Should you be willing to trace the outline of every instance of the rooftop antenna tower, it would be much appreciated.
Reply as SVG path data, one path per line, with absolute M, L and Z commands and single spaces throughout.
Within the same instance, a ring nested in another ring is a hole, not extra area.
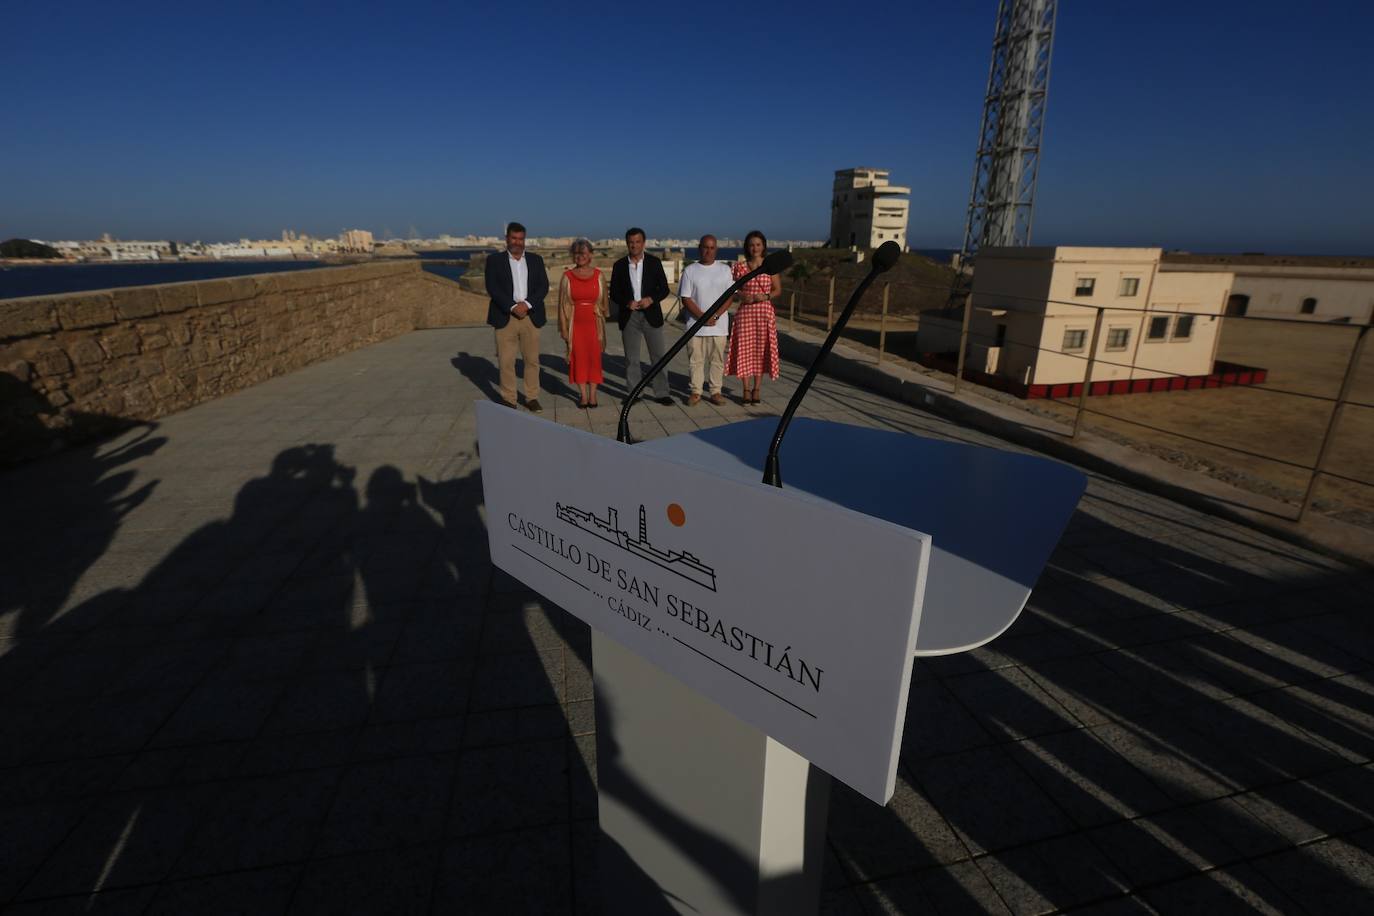
M 980 249 L 991 246 L 1025 246 L 1030 244 L 1034 197 L 1048 94 L 1052 42 L 1058 0 L 999 0 L 989 77 L 975 163 L 965 235 L 960 259 L 962 267 L 970 266 Z

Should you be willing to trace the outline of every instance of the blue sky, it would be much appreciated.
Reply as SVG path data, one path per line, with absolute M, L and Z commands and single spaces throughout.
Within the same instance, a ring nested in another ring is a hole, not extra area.
M 656 235 L 739 234 L 757 226 L 773 237 L 824 238 L 832 170 L 859 165 L 888 167 L 895 183 L 912 186 L 911 246 L 956 247 L 962 237 L 996 7 L 995 0 L 847 5 L 655 5 L 607 14 L 610 6 L 463 4 L 26 4 L 0 28 L 7 92 L 0 132 L 0 236 L 222 239 L 278 235 L 284 227 L 330 236 L 345 228 L 492 233 L 507 219 L 520 219 L 536 234 L 615 235 L 634 222 Z M 1370 161 L 1374 138 L 1366 47 L 1374 26 L 1374 3 L 1061 1 L 1033 237 L 1041 244 L 1154 244 L 1180 248 L 1374 254 Z

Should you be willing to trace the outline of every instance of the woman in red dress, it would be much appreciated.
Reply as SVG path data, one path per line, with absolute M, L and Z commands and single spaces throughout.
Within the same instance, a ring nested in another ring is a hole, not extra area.
M 607 293 L 599 270 L 591 266 L 593 250 L 591 241 L 579 237 L 570 247 L 575 267 L 564 272 L 559 291 L 559 331 L 566 345 L 569 379 L 579 387 L 579 407 L 597 407 L 597 387 L 603 380 L 601 359 L 605 343 L 605 320 L 608 314 Z
M 761 380 L 765 373 L 775 380 L 779 375 L 779 352 L 775 311 L 771 301 L 781 294 L 781 281 L 778 275 L 761 274 L 745 284 L 737 294 L 740 304 L 731 320 L 731 335 L 725 374 L 741 378 L 743 404 L 760 404 Z M 766 238 L 760 231 L 750 231 L 745 240 L 745 261 L 732 265 L 732 276 L 736 280 L 762 264 L 766 251 Z

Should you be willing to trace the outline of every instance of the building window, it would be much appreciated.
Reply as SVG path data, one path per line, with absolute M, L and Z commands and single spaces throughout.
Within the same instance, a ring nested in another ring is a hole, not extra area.
M 1175 340 L 1186 340 L 1190 339 L 1195 316 L 1191 315 L 1179 315 L 1176 319 L 1172 339 Z
M 1086 334 L 1086 330 L 1082 329 L 1070 329 L 1065 331 L 1062 348 L 1064 352 L 1078 352 L 1083 350 L 1085 346 Z
M 1121 297 L 1133 297 L 1137 295 L 1139 284 L 1139 278 L 1133 277 L 1122 277 L 1120 283 L 1118 294 Z
M 1303 300 L 1301 307 L 1301 314 L 1311 314 L 1315 313 L 1318 299 L 1309 297 Z
M 1080 277 L 1076 279 L 1075 296 L 1090 296 L 1094 293 L 1095 281 L 1095 277 Z
M 1128 347 L 1131 333 L 1130 328 L 1110 328 L 1107 336 L 1106 349 L 1110 351 L 1117 350 L 1124 350 Z
M 1169 316 L 1155 316 L 1150 319 L 1147 330 L 1147 341 L 1162 341 L 1167 339 L 1170 320 Z

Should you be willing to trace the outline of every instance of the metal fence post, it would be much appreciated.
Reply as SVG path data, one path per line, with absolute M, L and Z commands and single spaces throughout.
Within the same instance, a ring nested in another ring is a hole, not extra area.
M 827 315 L 826 328 L 828 332 L 831 328 L 833 323 L 833 314 L 835 283 L 835 277 L 832 275 L 829 281 L 829 286 L 827 308 Z
M 1075 412 L 1071 435 L 1071 439 L 1077 439 L 1080 433 L 1082 416 L 1086 400 L 1091 387 L 1091 379 L 1100 332 L 1103 320 L 1104 308 L 1098 306 L 1087 361 L 1084 380 Z
M 884 354 L 885 345 L 886 327 L 889 305 L 890 283 L 885 283 L 883 289 L 880 324 L 880 332 L 878 346 L 877 364 L 881 364 Z
M 790 294 L 789 303 L 789 332 L 795 331 L 795 321 L 797 298 L 797 292 L 795 287 Z
M 1323 470 L 1338 422 L 1343 412 L 1370 329 L 1370 324 L 1359 327 L 1357 339 L 1353 346 L 1340 389 L 1326 428 L 1315 464 L 1296 520 L 1300 523 L 1311 507 L 1314 498 L 1317 481 Z
M 953 394 L 958 394 L 965 365 L 971 310 L 971 295 L 966 293 L 963 312 L 962 322 L 953 388 Z

